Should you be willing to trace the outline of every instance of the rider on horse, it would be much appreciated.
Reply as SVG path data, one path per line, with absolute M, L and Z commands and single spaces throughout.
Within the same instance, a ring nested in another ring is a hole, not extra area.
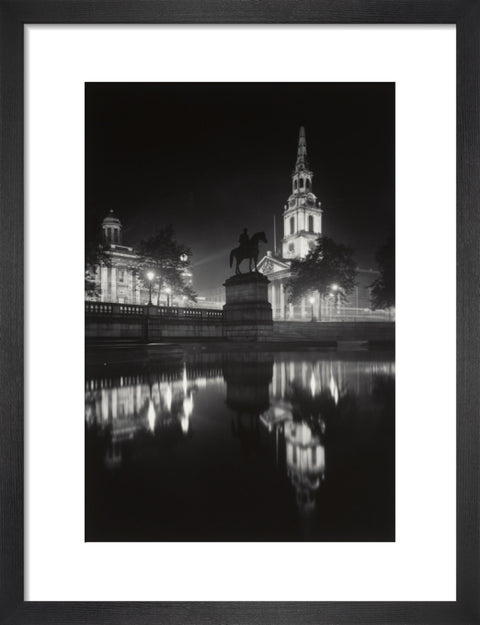
M 244 228 L 243 232 L 240 234 L 239 241 L 240 246 L 238 248 L 231 250 L 230 257 L 230 267 L 232 267 L 234 257 L 236 260 L 235 272 L 237 275 L 241 273 L 239 266 L 240 262 L 244 259 L 249 259 L 249 270 L 252 271 L 251 265 L 253 260 L 254 269 L 258 272 L 257 264 L 259 252 L 258 242 L 268 243 L 264 232 L 258 232 L 249 237 L 247 228 Z
M 244 228 L 243 232 L 240 234 L 239 239 L 240 246 L 244 249 L 246 249 L 250 242 L 250 237 L 249 237 L 247 228 Z

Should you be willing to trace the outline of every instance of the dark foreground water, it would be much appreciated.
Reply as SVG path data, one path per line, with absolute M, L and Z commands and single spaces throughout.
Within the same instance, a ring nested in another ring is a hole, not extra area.
M 86 440 L 86 541 L 391 541 L 395 539 L 395 472 L 394 360 L 390 354 L 365 352 L 213 353 L 172 351 L 147 359 L 99 355 L 97 364 L 87 365 L 85 404 Z

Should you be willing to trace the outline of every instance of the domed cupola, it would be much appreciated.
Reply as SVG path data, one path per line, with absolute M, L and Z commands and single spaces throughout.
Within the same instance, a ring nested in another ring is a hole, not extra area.
M 122 244 L 122 226 L 121 222 L 114 214 L 113 210 L 110 210 L 109 214 L 103 219 L 102 224 L 102 228 L 105 242 L 109 244 Z

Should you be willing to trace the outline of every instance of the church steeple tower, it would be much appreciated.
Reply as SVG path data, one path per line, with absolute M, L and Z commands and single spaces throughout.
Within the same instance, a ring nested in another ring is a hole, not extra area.
M 306 139 L 304 126 L 300 127 L 299 138 L 297 153 L 297 158 L 295 170 L 298 171 L 302 170 L 306 168 L 308 169 Z
M 284 237 L 282 243 L 282 254 L 284 258 L 304 258 L 315 243 L 316 238 L 322 233 L 321 217 L 322 213 L 321 205 L 312 191 L 313 173 L 310 169 L 307 157 L 307 149 L 305 127 L 300 127 L 295 168 L 292 174 L 292 191 L 284 210 Z
M 297 158 L 294 171 L 292 175 L 292 193 L 297 194 L 307 192 L 311 192 L 313 173 L 309 168 L 307 157 L 307 149 L 305 131 L 304 127 L 302 126 L 299 133 L 299 138 L 297 152 Z

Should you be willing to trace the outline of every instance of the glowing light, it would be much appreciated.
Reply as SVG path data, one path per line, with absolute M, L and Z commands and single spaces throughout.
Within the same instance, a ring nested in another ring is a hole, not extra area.
M 147 275 L 148 280 L 151 281 L 154 279 L 155 275 L 153 271 L 148 271 L 146 275 Z
M 186 369 L 186 365 L 184 365 L 183 374 L 183 388 L 184 396 L 188 395 L 187 394 L 187 387 L 188 383 Z
M 189 396 L 184 398 L 183 403 L 183 408 L 184 414 L 180 421 L 183 434 L 187 434 L 189 429 L 189 419 L 193 411 L 193 396 L 191 393 Z
M 147 414 L 147 418 L 149 429 L 153 432 L 155 428 L 156 415 L 154 406 L 153 401 L 152 399 L 149 399 L 149 405 Z
M 331 287 L 332 290 L 335 291 L 339 289 L 339 286 L 336 284 L 332 284 Z
M 108 421 L 109 415 L 109 405 L 108 392 L 104 390 L 102 390 L 101 395 L 101 408 L 102 420 L 104 421 Z
M 168 385 L 165 392 L 165 403 L 167 411 L 169 412 L 171 411 L 172 401 L 172 392 L 171 385 Z
M 181 422 L 181 427 L 183 434 L 187 434 L 189 429 L 189 418 L 185 416 L 184 415 L 181 419 L 180 424 Z
M 313 296 L 309 298 L 309 300 L 310 304 L 314 305 L 313 304 L 315 300 Z
M 183 408 L 185 416 L 188 418 L 190 417 L 193 411 L 193 395 L 191 394 L 183 400 Z
M 311 394 L 313 398 L 315 396 L 316 384 L 315 377 L 313 372 L 313 370 L 311 374 L 310 384 Z
M 339 394 L 337 385 L 332 374 L 330 381 L 329 387 L 332 398 L 333 398 L 336 405 L 338 404 Z

